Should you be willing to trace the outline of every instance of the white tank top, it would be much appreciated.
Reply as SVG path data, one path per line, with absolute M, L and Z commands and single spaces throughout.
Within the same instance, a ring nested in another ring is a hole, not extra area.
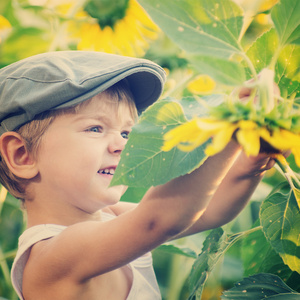
M 19 239 L 19 247 L 12 267 L 11 276 L 13 286 L 18 295 L 20 300 L 24 300 L 22 293 L 22 288 L 23 274 L 25 266 L 29 257 L 31 247 L 38 242 L 55 236 L 62 232 L 66 227 L 66 226 L 51 224 L 44 224 L 40 225 L 34 226 L 24 231 L 24 232 Z M 161 296 L 153 268 L 152 261 L 152 256 L 150 252 L 129 263 L 129 266 L 133 273 L 133 282 L 128 296 L 126 300 L 161 300 Z M 108 221 L 116 217 L 115 216 L 102 212 L 102 221 Z

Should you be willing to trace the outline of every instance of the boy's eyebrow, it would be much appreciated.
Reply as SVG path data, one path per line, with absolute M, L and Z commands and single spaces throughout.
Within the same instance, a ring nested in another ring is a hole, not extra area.
M 111 118 L 104 114 L 102 114 L 96 113 L 98 114 L 84 115 L 78 114 L 76 117 L 75 121 L 78 121 L 84 119 L 92 119 L 97 121 L 101 121 L 107 123 L 112 121 Z M 133 119 L 132 118 L 125 120 L 125 125 L 128 126 L 133 126 L 135 124 Z

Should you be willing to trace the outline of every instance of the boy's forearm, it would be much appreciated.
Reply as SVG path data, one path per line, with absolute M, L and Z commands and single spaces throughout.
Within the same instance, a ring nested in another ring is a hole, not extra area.
M 235 218 L 246 205 L 263 177 L 265 171 L 265 167 L 269 162 L 269 157 L 261 154 L 255 158 L 249 158 L 242 152 L 237 159 L 232 167 L 224 178 L 202 216 L 194 224 L 185 235 L 191 234 L 221 226 L 229 222 Z

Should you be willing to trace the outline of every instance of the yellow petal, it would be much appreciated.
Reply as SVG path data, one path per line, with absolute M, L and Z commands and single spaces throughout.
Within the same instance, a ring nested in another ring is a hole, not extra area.
M 265 25 L 269 23 L 269 15 L 267 14 L 262 14 L 264 13 L 256 15 L 255 20 L 258 23 L 262 25 Z
M 182 143 L 188 142 L 189 140 L 193 140 L 197 138 L 201 132 L 198 126 L 197 125 L 197 121 L 198 120 L 194 119 L 193 120 L 176 127 L 168 132 L 164 135 L 164 145 L 162 146 L 162 150 L 164 151 L 168 151 L 179 144 Z
M 217 133 L 213 138 L 213 140 L 211 144 L 206 147 L 205 153 L 209 156 L 215 155 L 216 154 L 224 149 L 231 139 L 234 132 L 237 128 L 237 125 L 235 124 L 230 124 L 229 122 L 229 124 Z
M 239 129 L 236 134 L 236 135 L 238 142 L 243 148 L 247 156 L 256 156 L 259 154 L 260 146 L 260 136 L 258 131 L 254 129 L 252 130 Z
M 196 118 L 192 120 L 179 126 L 168 132 L 164 136 L 164 144 L 162 148 L 163 151 L 168 151 L 176 146 L 182 151 L 188 152 L 193 150 L 201 145 L 207 141 L 210 137 L 215 136 L 215 140 L 213 145 L 208 149 L 208 153 L 216 153 L 222 150 L 227 144 L 232 136 L 233 133 L 237 126 L 232 124 L 227 121 L 220 121 L 210 118 Z
M 279 131 L 275 131 L 273 137 L 273 138 L 276 142 L 277 145 L 278 143 L 278 149 L 285 150 L 285 149 L 289 149 L 293 147 L 300 147 L 300 138 L 299 134 L 296 134 L 291 132 L 287 130 L 282 129 Z M 283 147 L 285 148 L 280 148 Z
M 287 130 L 283 129 L 274 130 L 271 135 L 266 129 L 261 131 L 261 137 L 266 141 L 273 147 L 279 150 L 289 150 L 295 147 L 300 147 L 300 135 L 298 134 L 293 133 Z
M 289 166 L 289 165 L 285 157 L 280 153 L 276 153 L 272 155 L 273 158 L 277 158 L 276 159 L 280 164 L 286 168 Z
M 258 127 L 257 123 L 251 120 L 242 120 L 238 122 L 238 127 L 242 129 L 249 130 L 253 130 L 258 128 Z
M 182 144 L 178 146 L 180 150 L 185 151 L 191 151 L 193 150 L 207 141 L 210 137 L 214 136 L 220 132 L 220 131 L 224 132 L 224 128 L 228 128 L 228 126 L 232 124 L 226 121 L 219 121 L 214 119 L 208 118 L 197 118 L 196 121 L 198 128 L 197 132 L 192 136 L 187 140 L 187 144 Z M 217 144 L 219 148 L 221 144 L 218 142 L 221 137 L 222 140 L 221 134 L 219 139 L 217 138 Z M 229 142 L 225 142 L 225 147 L 226 145 Z
M 133 15 L 133 17 L 140 21 L 144 26 L 154 31 L 158 31 L 157 32 L 160 30 L 158 26 L 154 23 L 146 13 L 142 7 L 140 6 L 136 0 L 130 0 L 130 4 L 129 8 L 130 12 L 127 12 Z
M 261 1 L 259 9 L 259 11 L 265 11 L 271 9 L 275 4 L 279 2 L 279 0 L 264 0 L 262 1 Z
M 215 133 L 222 129 L 230 124 L 228 121 L 221 121 L 210 118 L 198 118 L 197 121 L 197 126 L 202 130 L 209 131 L 213 133 Z
M 194 80 L 189 83 L 187 87 L 190 92 L 194 94 L 207 94 L 211 93 L 214 89 L 216 85 L 215 81 L 209 76 L 207 75 L 198 75 Z
M 200 130 L 198 126 L 197 127 L 197 122 L 195 118 L 194 120 L 190 121 L 176 127 L 165 134 L 164 139 L 167 140 L 178 138 L 184 142 L 197 136 L 194 136 L 200 133 Z
M 11 28 L 11 24 L 9 22 L 4 16 L 0 15 L 0 31 L 9 29 Z
M 146 14 L 142 7 L 138 4 L 136 0 L 130 0 L 124 17 L 116 21 L 113 27 L 107 26 L 105 28 L 101 28 L 94 18 L 90 16 L 83 11 L 75 16 L 73 20 L 68 21 L 68 29 L 70 32 L 72 37 L 76 39 L 78 50 L 86 50 L 101 51 L 109 53 L 121 54 L 127 56 L 139 57 L 144 55 L 145 51 L 149 48 L 149 41 L 157 38 L 158 36 L 159 29 Z M 89 26 L 91 30 L 87 30 Z
M 0 16 L 0 43 L 2 42 L 3 38 L 7 37 L 11 30 L 11 25 L 7 19 L 1 15 Z
M 189 152 L 193 150 L 201 145 L 207 141 L 211 136 L 212 135 L 208 132 L 202 131 L 204 132 L 199 133 L 196 138 L 192 139 L 191 139 L 185 144 L 180 144 L 178 145 L 178 149 L 185 152 Z
M 259 128 L 256 122 L 255 122 L 251 120 L 242 120 L 238 122 L 238 125 L 239 129 L 236 134 L 236 135 L 238 143 L 242 146 L 245 152 L 248 156 L 252 155 L 253 156 L 257 156 L 259 152 L 260 148 L 260 139 Z

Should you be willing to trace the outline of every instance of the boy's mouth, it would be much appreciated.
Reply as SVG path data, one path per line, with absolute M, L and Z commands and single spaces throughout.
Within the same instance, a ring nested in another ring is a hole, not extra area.
M 106 168 L 98 171 L 99 174 L 114 175 L 115 172 L 115 168 Z

